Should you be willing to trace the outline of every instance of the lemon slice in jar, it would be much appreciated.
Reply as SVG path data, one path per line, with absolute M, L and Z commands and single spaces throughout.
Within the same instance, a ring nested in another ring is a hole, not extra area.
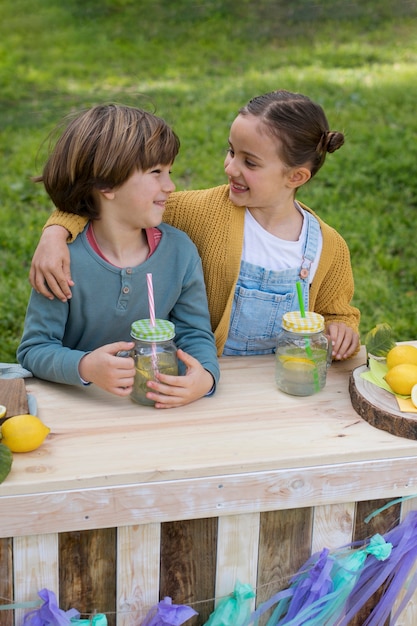
M 315 363 L 309 359 L 300 357 L 286 357 L 283 363 L 283 367 L 286 369 L 302 371 L 312 371 L 315 367 Z
M 6 414 L 7 410 L 6 406 L 2 405 L 0 405 L 0 418 L 3 418 Z

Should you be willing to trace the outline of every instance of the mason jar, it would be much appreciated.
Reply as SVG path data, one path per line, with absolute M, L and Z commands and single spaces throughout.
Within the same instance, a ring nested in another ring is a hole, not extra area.
M 146 383 L 150 380 L 155 380 L 158 372 L 174 376 L 178 376 L 178 369 L 177 348 L 173 340 L 175 333 L 175 327 L 173 323 L 162 319 L 156 319 L 153 327 L 149 319 L 141 319 L 131 324 L 131 337 L 136 342 L 132 353 L 135 363 L 135 376 L 131 399 L 142 405 L 154 406 L 154 401 L 147 398 L 146 394 L 149 390 Z
M 278 389 L 288 394 L 298 396 L 304 396 L 313 395 L 325 387 L 327 370 L 331 362 L 331 345 L 324 333 L 324 319 L 322 315 L 312 312 L 306 312 L 303 318 L 298 310 L 284 314 L 282 321 L 282 331 L 278 339 L 276 350 L 276 357 L 275 378 Z

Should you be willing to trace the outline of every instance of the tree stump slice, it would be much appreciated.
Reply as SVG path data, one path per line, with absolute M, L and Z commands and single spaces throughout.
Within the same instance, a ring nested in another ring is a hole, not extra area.
M 406 413 L 399 410 L 398 404 L 394 395 L 362 378 L 360 374 L 368 369 L 365 364 L 353 370 L 350 376 L 349 383 L 349 391 L 353 408 L 363 419 L 376 428 L 386 431 L 394 435 L 414 440 L 417 440 L 417 413 Z

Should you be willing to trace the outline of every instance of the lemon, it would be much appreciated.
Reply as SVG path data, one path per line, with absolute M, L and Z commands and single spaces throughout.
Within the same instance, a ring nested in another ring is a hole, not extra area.
M 13 452 L 28 452 L 37 449 L 43 442 L 50 430 L 38 417 L 30 414 L 23 414 L 14 416 L 6 420 L 0 427 L 1 443 L 8 447 Z
M 6 414 L 7 410 L 6 406 L 2 405 L 0 405 L 0 418 L 3 418 Z
M 393 368 L 394 366 L 402 364 L 412 364 L 417 365 L 417 348 L 411 345 L 407 344 L 400 344 L 397 345 L 389 351 L 386 357 L 386 364 L 389 370 Z
M 395 394 L 410 396 L 413 386 L 417 384 L 417 365 L 406 363 L 396 365 L 390 369 L 384 377 L 384 378 Z
M 411 400 L 413 405 L 417 408 L 417 384 L 416 384 L 412 387 L 411 394 Z

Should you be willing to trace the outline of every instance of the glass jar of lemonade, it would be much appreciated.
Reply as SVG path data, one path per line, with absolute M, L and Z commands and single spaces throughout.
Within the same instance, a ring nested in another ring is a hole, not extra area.
M 153 406 L 154 402 L 146 397 L 146 393 L 150 391 L 146 383 L 150 380 L 155 380 L 158 372 L 165 374 L 178 376 L 178 369 L 177 348 L 173 340 L 175 333 L 175 327 L 173 323 L 166 320 L 156 319 L 153 327 L 149 319 L 142 319 L 134 322 L 131 326 L 131 336 L 135 342 L 135 347 L 132 355 L 134 359 L 136 368 L 133 390 L 131 394 L 132 400 L 143 405 Z
M 312 312 L 306 312 L 303 318 L 298 310 L 284 314 L 282 321 L 283 329 L 279 337 L 276 352 L 276 361 L 275 376 L 278 389 L 288 394 L 298 396 L 307 396 L 318 392 L 325 386 L 327 369 L 331 362 L 331 345 L 324 333 L 324 318 L 319 314 Z

